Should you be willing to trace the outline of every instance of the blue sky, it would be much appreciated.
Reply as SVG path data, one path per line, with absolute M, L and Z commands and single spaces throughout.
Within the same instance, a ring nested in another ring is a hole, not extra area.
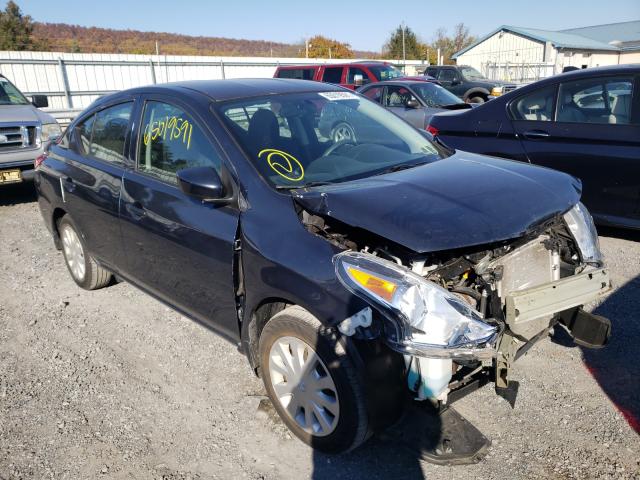
M 292 43 L 317 33 L 350 43 L 355 49 L 379 51 L 392 30 L 403 21 L 425 40 L 430 42 L 437 28 L 446 27 L 451 31 L 454 24 L 464 22 L 476 36 L 480 36 L 503 24 L 546 29 L 560 29 L 640 19 L 640 0 L 619 0 L 609 3 L 598 0 L 538 0 L 534 2 L 513 0 L 495 0 L 484 2 L 467 0 L 418 2 L 414 1 L 370 1 L 353 2 L 326 0 L 307 2 L 303 0 L 229 0 L 223 1 L 189 0 L 114 0 L 102 1 L 80 0 L 16 0 L 21 9 L 38 21 L 56 22 L 121 29 L 170 32 L 184 34 L 265 40 Z

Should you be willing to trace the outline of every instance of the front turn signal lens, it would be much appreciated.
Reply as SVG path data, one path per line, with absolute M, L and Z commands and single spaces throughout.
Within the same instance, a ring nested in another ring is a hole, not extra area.
M 353 280 L 367 290 L 389 302 L 391 302 L 394 294 L 397 289 L 397 285 L 394 283 L 353 267 L 349 267 L 348 271 Z

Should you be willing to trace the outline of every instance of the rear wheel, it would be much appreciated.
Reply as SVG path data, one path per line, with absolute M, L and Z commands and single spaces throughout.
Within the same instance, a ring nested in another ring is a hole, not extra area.
M 74 281 L 81 287 L 88 290 L 93 290 L 106 286 L 110 281 L 112 277 L 111 273 L 99 266 L 95 260 L 89 255 L 87 251 L 76 226 L 69 216 L 65 215 L 58 223 L 58 231 L 60 236 L 64 258 L 68 269 Z
M 275 315 L 265 326 L 260 337 L 259 349 L 262 377 L 268 394 L 276 410 L 283 421 L 294 434 L 310 446 L 327 453 L 340 453 L 356 448 L 368 438 L 369 430 L 362 381 L 354 365 L 333 333 L 327 331 L 315 317 L 301 307 L 292 306 Z

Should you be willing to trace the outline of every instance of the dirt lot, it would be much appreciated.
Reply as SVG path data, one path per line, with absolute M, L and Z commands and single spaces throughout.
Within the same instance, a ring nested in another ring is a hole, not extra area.
M 80 291 L 71 279 L 42 222 L 33 194 L 25 187 L 0 190 L 0 479 L 73 479 L 98 478 L 216 479 L 459 478 L 640 478 L 640 325 L 636 311 L 640 296 L 640 235 L 604 230 L 601 240 L 617 289 L 597 310 L 614 321 L 614 338 L 606 350 L 582 351 L 560 333 L 537 346 L 519 362 L 513 376 L 521 386 L 514 410 L 487 386 L 459 402 L 456 408 L 494 442 L 486 459 L 474 466 L 441 467 L 419 462 L 411 453 L 385 440 L 374 439 L 357 451 L 342 457 L 321 456 L 291 437 L 276 419 L 256 409 L 265 392 L 236 348 L 123 282 L 97 292 Z

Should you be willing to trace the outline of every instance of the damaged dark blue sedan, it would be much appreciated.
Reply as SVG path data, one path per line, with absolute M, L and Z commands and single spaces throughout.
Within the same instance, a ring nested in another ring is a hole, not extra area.
M 581 185 L 574 177 L 549 169 L 447 149 L 380 106 L 349 91 L 323 83 L 277 79 L 187 82 L 138 88 L 103 97 L 81 114 L 47 153 L 36 160 L 36 184 L 41 212 L 75 282 L 84 289 L 106 287 L 113 277 L 127 281 L 237 345 L 263 380 L 268 394 L 284 423 L 302 440 L 323 451 L 343 452 L 354 448 L 419 405 L 437 406 L 439 411 L 473 389 L 493 381 L 498 391 L 508 389 L 512 363 L 553 328 L 567 328 L 582 346 L 601 347 L 610 335 L 610 322 L 581 308 L 611 290 L 608 272 L 604 266 L 593 221 L 580 201 Z M 329 117 L 349 126 L 355 135 L 343 138 L 323 134 L 337 126 L 320 127 Z

